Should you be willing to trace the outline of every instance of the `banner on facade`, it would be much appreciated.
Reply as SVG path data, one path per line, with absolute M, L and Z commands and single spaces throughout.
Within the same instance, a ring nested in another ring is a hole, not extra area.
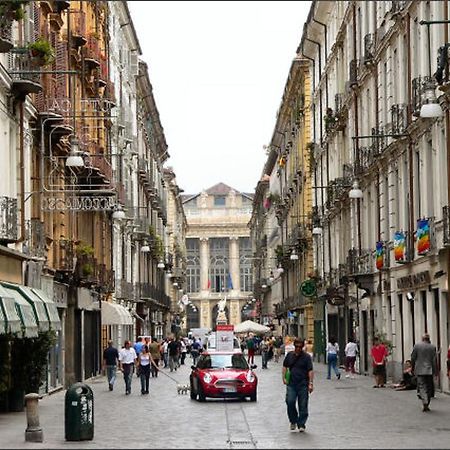
M 384 261 L 385 251 L 384 242 L 380 241 L 376 243 L 376 268 L 381 271 L 384 267 Z
M 425 255 L 430 251 L 431 247 L 430 221 L 429 219 L 419 219 L 417 222 L 417 245 L 418 255 Z
M 216 347 L 217 351 L 221 351 L 232 352 L 233 350 L 234 325 L 226 324 L 222 325 L 217 325 L 216 330 Z
M 404 232 L 395 232 L 394 237 L 394 252 L 395 262 L 398 263 L 406 263 L 407 261 L 406 246 L 406 236 Z

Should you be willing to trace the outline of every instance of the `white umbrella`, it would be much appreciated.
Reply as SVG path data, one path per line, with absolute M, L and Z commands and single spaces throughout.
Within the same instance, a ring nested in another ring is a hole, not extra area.
M 256 322 L 249 320 L 247 320 L 239 324 L 234 327 L 234 332 L 237 333 L 247 333 L 252 332 L 256 334 L 263 334 L 269 332 L 271 329 L 268 327 L 260 324 Z

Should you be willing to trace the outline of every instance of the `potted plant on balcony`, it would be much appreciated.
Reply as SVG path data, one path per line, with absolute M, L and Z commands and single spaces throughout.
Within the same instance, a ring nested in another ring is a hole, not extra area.
M 41 38 L 34 42 L 28 45 L 28 49 L 32 58 L 33 63 L 38 66 L 46 66 L 54 62 L 55 57 L 55 53 L 54 49 L 51 45 L 47 40 Z
M 19 21 L 23 19 L 25 14 L 23 6 L 30 2 L 27 0 L 9 0 L 7 1 L 0 1 L 0 53 L 8 52 L 13 46 L 11 34 L 11 25 L 14 20 Z

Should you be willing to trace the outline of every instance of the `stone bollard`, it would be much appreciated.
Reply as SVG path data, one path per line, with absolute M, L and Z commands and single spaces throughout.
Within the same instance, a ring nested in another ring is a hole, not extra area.
M 25 441 L 32 442 L 43 442 L 43 432 L 40 426 L 39 421 L 39 412 L 38 407 L 39 395 L 35 393 L 30 393 L 25 396 L 26 407 L 27 423 L 27 427 L 25 431 Z

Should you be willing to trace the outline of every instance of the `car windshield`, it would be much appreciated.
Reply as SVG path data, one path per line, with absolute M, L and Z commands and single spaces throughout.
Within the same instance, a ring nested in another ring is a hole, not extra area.
M 202 369 L 221 369 L 228 368 L 245 370 L 248 369 L 248 365 L 245 359 L 242 354 L 210 354 L 206 355 L 202 355 L 198 361 L 197 368 Z

